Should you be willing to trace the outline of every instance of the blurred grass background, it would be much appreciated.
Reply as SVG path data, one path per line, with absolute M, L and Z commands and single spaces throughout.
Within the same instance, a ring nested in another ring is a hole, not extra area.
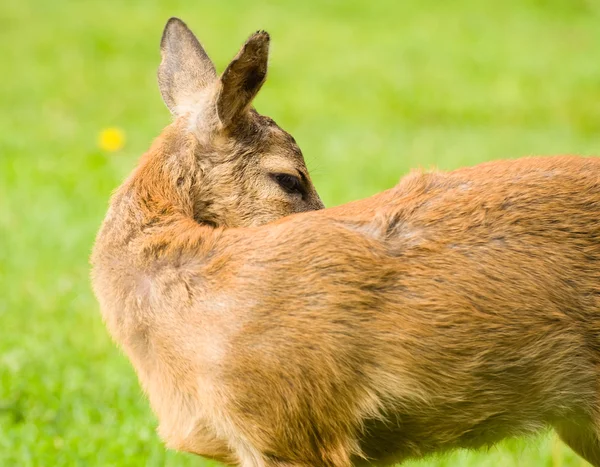
M 255 105 L 294 135 L 302 147 L 316 185 L 327 205 L 340 204 L 390 187 L 410 168 L 436 166 L 447 169 L 491 159 L 537 154 L 600 154 L 600 2 L 596 0 L 505 0 L 501 2 L 423 0 L 235 1 L 208 2 L 141 0 L 108 1 L 8 0 L 0 4 L 0 367 L 0 466 L 148 465 L 199 466 L 210 465 L 190 456 L 165 451 L 153 431 L 156 423 L 139 389 L 132 369 L 107 336 L 88 283 L 88 255 L 112 189 L 118 185 L 170 118 L 160 98 L 154 73 L 159 62 L 158 42 L 166 19 L 174 14 L 189 22 L 221 71 L 251 31 L 264 28 L 273 35 L 270 76 Z M 550 434 L 537 440 L 509 441 L 486 452 L 457 454 L 408 464 L 413 467 L 520 466 L 584 466 L 580 460 Z M 103 128 L 115 126 L 123 130 L 128 141 L 121 151 L 109 153 L 98 148 L 98 134 Z

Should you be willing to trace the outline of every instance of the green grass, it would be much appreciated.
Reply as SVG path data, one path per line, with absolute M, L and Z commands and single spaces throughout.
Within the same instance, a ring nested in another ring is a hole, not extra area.
M 597 0 L 411 1 L 217 1 L 207 2 L 142 0 L 110 1 L 3 1 L 0 10 L 0 386 L 0 466 L 146 465 L 191 466 L 210 465 L 194 457 L 165 451 L 154 433 L 156 423 L 140 390 L 131 367 L 110 340 L 101 321 L 88 281 L 88 254 L 111 193 L 170 118 L 160 98 L 155 79 L 160 33 L 168 16 L 182 16 L 196 32 L 221 70 L 249 33 L 264 27 L 273 37 L 270 76 L 256 103 L 258 110 L 273 117 L 300 142 L 316 185 L 327 205 L 338 204 L 388 188 L 413 166 L 436 166 L 447 169 L 491 159 L 540 154 L 600 152 L 600 4 Z M 584 464 L 549 434 L 540 439 L 509 441 L 486 452 L 457 454 L 409 464 L 413 467 L 518 466 L 579 466 Z M 114 125 L 126 131 L 127 145 L 118 153 L 103 153 L 96 144 L 99 130 Z

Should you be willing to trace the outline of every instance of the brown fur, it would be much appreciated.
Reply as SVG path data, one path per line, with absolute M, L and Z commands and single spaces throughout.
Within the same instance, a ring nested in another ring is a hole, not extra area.
M 131 176 L 116 193 L 92 254 L 94 288 L 109 330 L 131 360 L 160 422 L 159 432 L 169 446 L 245 467 L 383 465 L 460 447 L 473 448 L 554 426 L 564 441 L 595 466 L 600 466 L 600 393 L 600 159 L 571 157 L 535 158 L 489 163 L 448 173 L 411 173 L 392 190 L 345 206 L 290 216 L 262 226 L 269 220 L 320 205 L 316 198 L 301 209 L 282 196 L 279 202 L 259 171 L 246 170 L 247 161 L 288 152 L 290 143 L 282 131 L 268 132 L 272 140 L 245 158 L 232 149 L 227 162 L 220 162 L 228 151 L 214 152 L 209 170 L 203 167 L 207 139 L 186 130 L 188 119 L 183 117 L 166 129 Z M 260 126 L 261 117 L 250 112 L 239 121 Z M 227 142 L 238 133 L 228 132 L 222 147 L 237 148 Z M 243 139 L 258 149 L 256 138 Z M 229 173 L 223 180 L 213 174 Z

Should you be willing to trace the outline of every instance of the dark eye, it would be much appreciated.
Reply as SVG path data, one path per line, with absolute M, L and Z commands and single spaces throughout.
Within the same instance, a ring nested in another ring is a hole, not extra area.
M 302 183 L 299 178 L 293 175 L 280 173 L 278 174 L 273 174 L 272 176 L 277 183 L 287 192 L 292 194 L 297 193 L 303 194 L 303 187 Z

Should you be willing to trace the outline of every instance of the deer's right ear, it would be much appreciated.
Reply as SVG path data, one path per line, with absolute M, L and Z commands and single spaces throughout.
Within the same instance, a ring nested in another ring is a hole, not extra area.
M 217 112 L 219 119 L 224 126 L 228 126 L 245 111 L 250 107 L 251 103 L 266 79 L 270 39 L 267 31 L 258 31 L 249 38 L 233 60 L 228 66 L 221 76 L 221 90 L 217 100 Z
M 217 78 L 214 65 L 197 39 L 184 22 L 177 18 L 172 18 L 166 23 L 161 42 L 161 53 L 162 59 L 158 72 L 158 78 L 159 86 L 164 102 L 175 117 L 197 109 L 202 104 L 201 100 L 206 98 L 203 93 Z

